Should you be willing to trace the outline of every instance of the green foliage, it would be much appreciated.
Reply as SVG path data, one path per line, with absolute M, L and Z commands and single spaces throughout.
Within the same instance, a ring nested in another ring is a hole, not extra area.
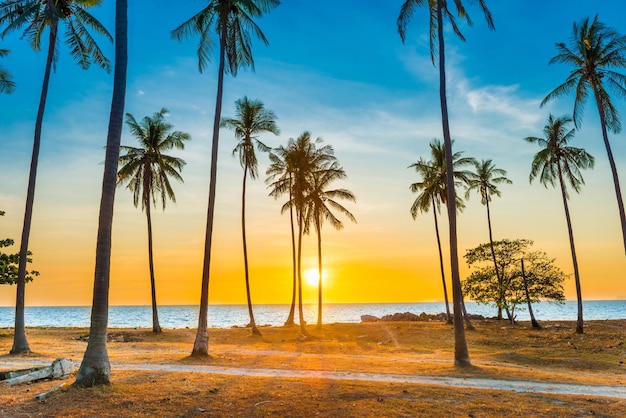
M 11 285 L 16 283 L 18 275 L 19 257 L 19 253 L 14 254 L 10 254 L 0 251 L 0 284 L 9 284 Z M 9 238 L 0 240 L 0 249 L 13 246 L 14 244 L 14 240 Z M 32 281 L 34 276 L 38 276 L 40 272 L 34 271 L 27 272 L 26 281 Z M 32 254 L 29 250 L 28 254 L 27 262 L 33 262 L 30 257 Z M 4 216 L 5 212 L 0 210 L 0 216 Z
M 493 242 L 494 249 L 499 270 L 502 280 L 501 285 L 496 275 L 489 243 L 485 243 L 467 251 L 464 257 L 469 267 L 476 268 L 463 283 L 464 294 L 478 303 L 490 305 L 510 311 L 512 318 L 516 308 L 520 305 L 527 303 L 521 267 L 521 260 L 523 259 L 528 287 L 530 302 L 534 303 L 543 300 L 561 303 L 565 300 L 563 293 L 563 285 L 566 275 L 554 264 L 555 260 L 548 257 L 546 253 L 541 251 L 530 251 L 533 240 L 523 239 L 511 240 L 506 239 Z
M 15 84 L 9 72 L 5 70 L 1 65 L 0 67 L 0 93 L 13 93 L 15 86 Z M 10 51 L 5 49 L 0 49 L 0 57 L 3 57 L 9 54 Z

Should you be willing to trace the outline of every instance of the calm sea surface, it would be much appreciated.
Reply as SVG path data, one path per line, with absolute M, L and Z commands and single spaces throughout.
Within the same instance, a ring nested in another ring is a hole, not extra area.
M 323 323 L 348 322 L 360 322 L 361 315 L 381 316 L 401 312 L 437 314 L 445 311 L 444 303 L 413 303 L 409 304 L 333 304 L 323 305 Z M 76 327 L 88 327 L 90 323 L 90 307 L 26 307 L 25 320 L 27 326 Z M 113 328 L 150 328 L 152 324 L 150 306 L 111 306 L 109 313 L 109 326 Z M 248 322 L 247 306 L 243 305 L 209 305 L 209 327 L 225 328 L 235 326 L 245 326 Z M 160 325 L 165 328 L 196 328 L 198 319 L 198 306 L 160 306 L 159 311 Z M 583 310 L 585 319 L 626 319 L 626 300 L 614 300 L 612 301 L 585 301 Z M 577 320 L 576 301 L 569 301 L 562 305 L 550 303 L 539 303 L 532 306 L 537 320 Z M 290 305 L 254 305 L 255 321 L 260 325 L 282 325 L 288 316 Z M 469 314 L 479 314 L 489 317 L 496 315 L 495 309 L 490 307 L 469 302 L 465 305 Z M 12 327 L 14 323 L 14 307 L 0 307 L 0 328 Z M 315 323 L 317 319 L 317 305 L 305 305 L 304 310 L 305 321 Z M 527 311 L 516 311 L 518 320 L 529 320 Z

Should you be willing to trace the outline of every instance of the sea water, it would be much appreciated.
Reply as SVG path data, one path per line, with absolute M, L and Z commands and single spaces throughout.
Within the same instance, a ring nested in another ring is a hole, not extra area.
M 360 322 L 361 315 L 373 315 L 379 317 L 400 312 L 436 314 L 445 311 L 444 303 L 417 303 L 351 304 L 327 304 L 323 306 L 323 322 L 327 324 L 341 322 L 349 323 Z M 33 307 L 29 306 L 24 309 L 26 326 L 63 327 L 89 327 L 91 307 Z M 152 324 L 151 306 L 110 306 L 109 311 L 109 328 L 151 328 Z M 223 328 L 238 326 L 245 326 L 249 321 L 247 305 L 209 305 L 208 327 Z M 164 328 L 197 328 L 199 310 L 197 306 L 159 306 L 158 310 L 160 325 Z M 585 320 L 626 319 L 626 300 L 613 300 L 611 301 L 585 301 L 583 308 Z M 532 305 L 536 320 L 577 320 L 577 305 L 575 301 L 569 301 L 563 304 L 543 302 Z M 289 314 L 290 305 L 253 305 L 255 320 L 258 325 L 283 325 Z M 495 308 L 467 301 L 466 306 L 468 313 L 491 317 L 496 314 Z M 0 307 L 0 328 L 14 327 L 14 307 Z M 306 322 L 312 324 L 317 323 L 317 305 L 304 305 L 304 317 Z M 527 310 L 522 311 L 518 309 L 516 313 L 518 321 L 528 321 L 529 317 Z M 298 322 L 298 312 L 296 308 L 296 322 Z

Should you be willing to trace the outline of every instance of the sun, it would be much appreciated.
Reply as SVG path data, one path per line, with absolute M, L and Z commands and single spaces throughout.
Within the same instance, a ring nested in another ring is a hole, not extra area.
M 311 268 L 304 271 L 303 275 L 306 282 L 309 286 L 317 287 L 318 285 L 318 279 L 319 277 L 317 268 Z M 326 280 L 327 275 L 325 270 L 322 270 L 322 281 L 325 282 Z

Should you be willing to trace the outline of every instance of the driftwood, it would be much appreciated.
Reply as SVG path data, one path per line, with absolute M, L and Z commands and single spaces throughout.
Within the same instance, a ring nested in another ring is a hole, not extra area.
M 62 387 L 65 386 L 65 383 L 62 383 L 58 385 L 46 392 L 44 392 L 35 396 L 35 399 L 41 402 L 43 402 L 47 396 L 56 391 Z
M 66 378 L 74 372 L 74 364 L 70 359 L 58 358 L 49 366 L 29 369 L 18 370 L 2 373 L 5 377 L 4 382 L 9 385 L 13 385 L 30 382 L 43 379 L 61 379 Z

